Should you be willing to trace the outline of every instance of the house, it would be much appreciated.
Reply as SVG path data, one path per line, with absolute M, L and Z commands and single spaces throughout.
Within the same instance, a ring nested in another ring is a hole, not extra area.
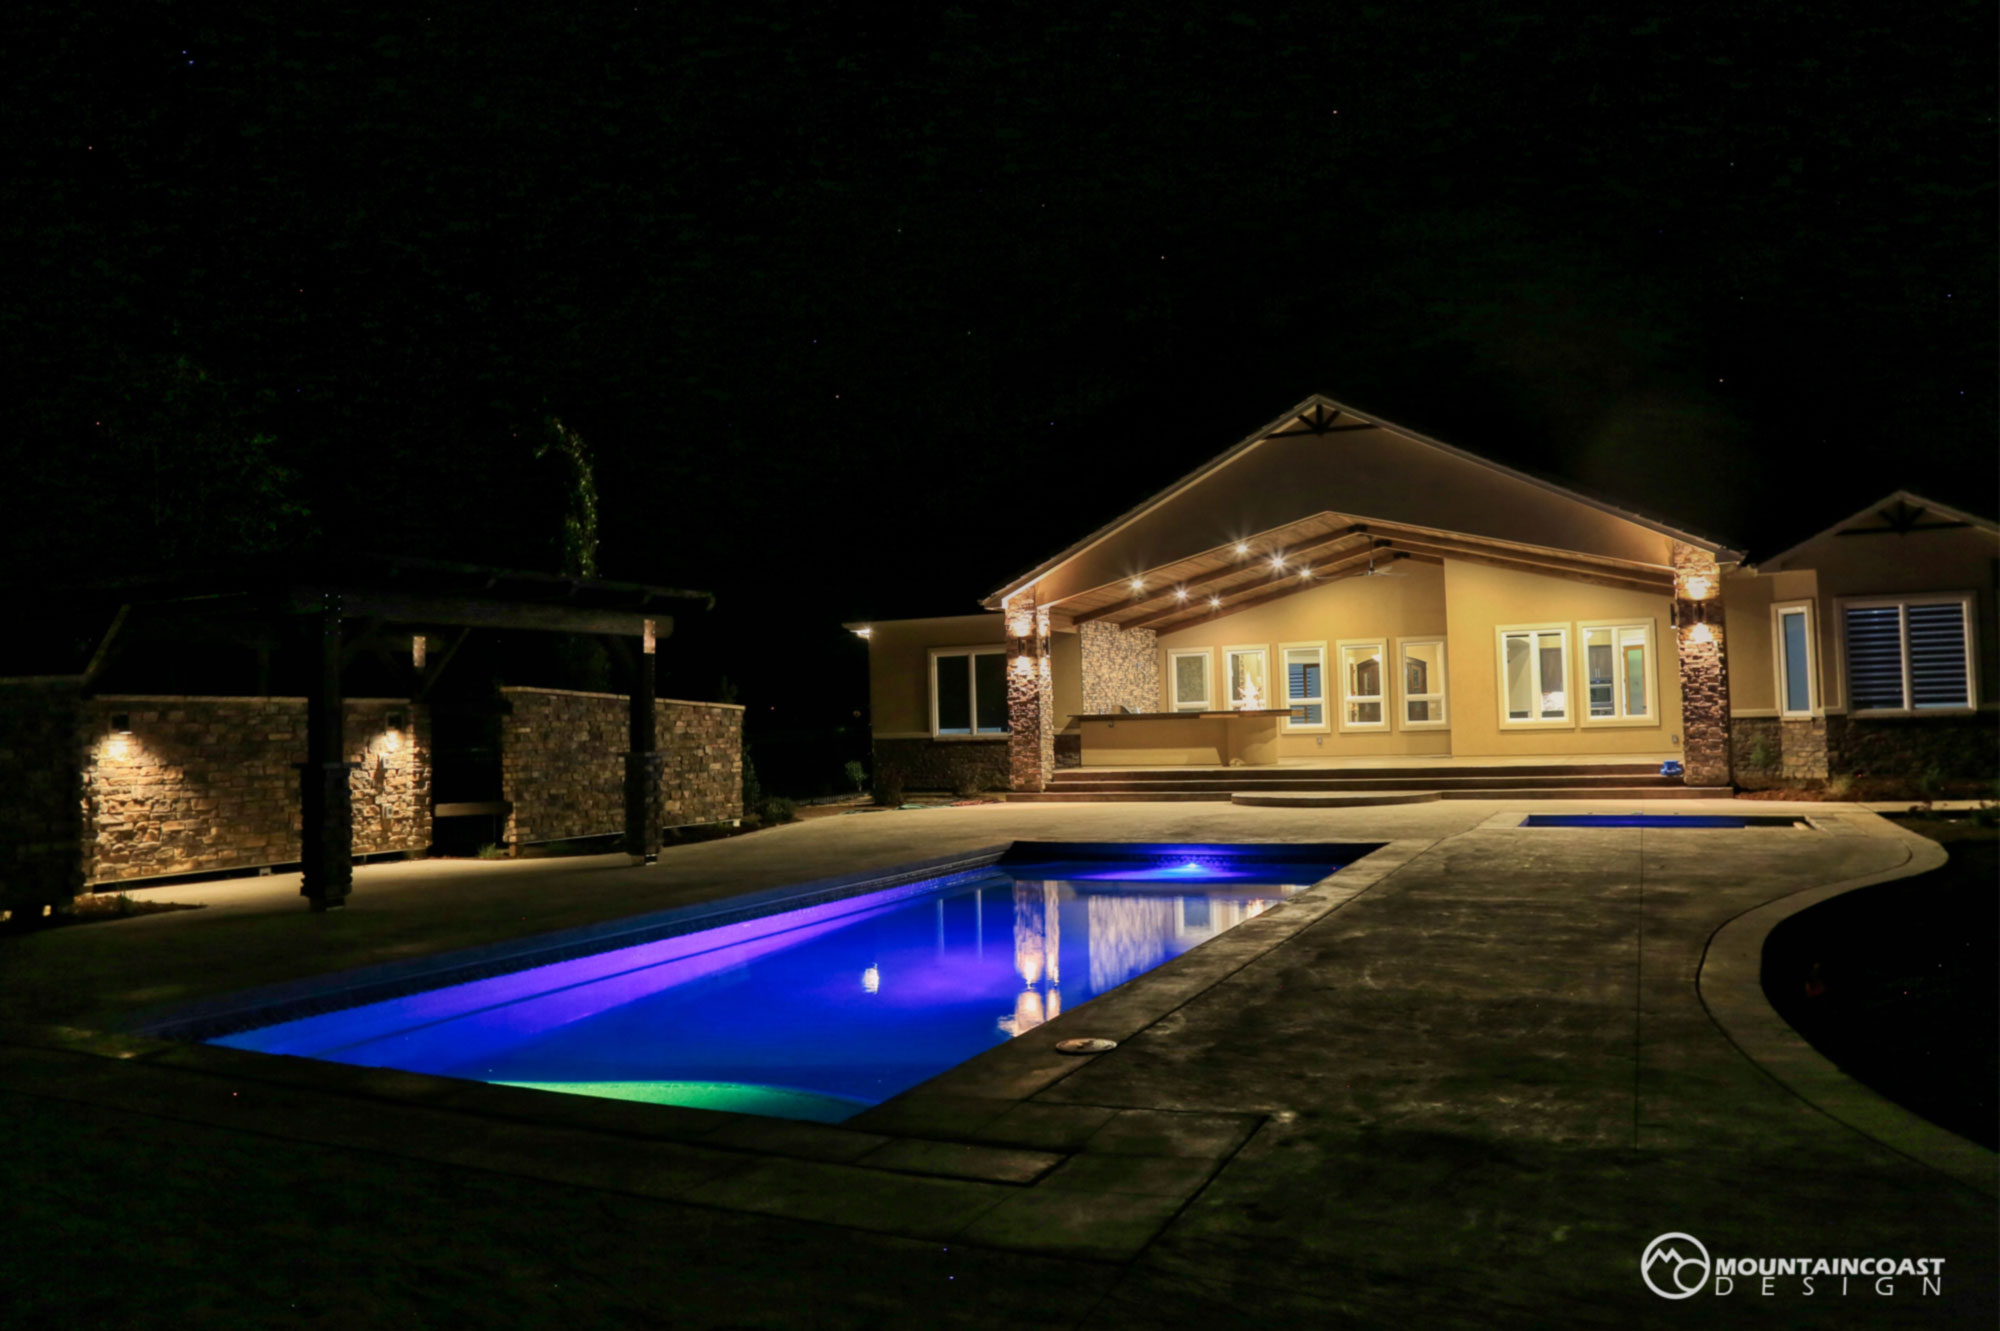
M 1316 394 L 1136 507 L 990 594 L 977 614 L 850 625 L 869 645 L 877 783 L 910 789 L 1010 789 L 1016 797 L 1044 797 L 1104 770 L 1205 769 L 1207 786 L 1174 771 L 1148 772 L 1149 782 L 1218 797 L 1233 784 L 1313 769 L 1350 785 L 1399 773 L 1428 778 L 1462 769 L 1508 774 L 1512 785 L 1541 792 L 1690 794 L 1730 787 L 1753 756 L 1777 776 L 1945 765 L 1953 774 L 1990 774 L 1995 770 L 1995 525 L 1905 493 L 1753 566 L 1744 553 L 1710 537 L 1518 471 Z M 1669 760 L 1683 764 L 1684 779 L 1662 780 Z

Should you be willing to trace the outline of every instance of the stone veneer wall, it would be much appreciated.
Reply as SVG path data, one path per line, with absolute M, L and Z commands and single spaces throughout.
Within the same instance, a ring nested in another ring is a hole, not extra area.
M 873 744 L 874 787 L 879 797 L 892 787 L 906 792 L 1006 791 L 1011 783 L 1010 743 L 1008 736 L 996 736 L 990 739 L 934 740 L 926 738 L 876 739 Z
M 615 834 L 624 827 L 623 772 L 628 743 L 629 700 L 623 695 L 512 687 L 500 690 L 510 709 L 502 722 L 502 796 L 512 804 L 504 834 L 511 845 Z M 655 704 L 655 734 L 662 765 L 661 798 L 663 825 L 676 826 L 733 820 L 742 817 L 742 706 L 660 698 Z
M 1744 789 L 1762 789 L 1780 786 L 1798 786 L 1825 780 L 1829 774 L 1828 727 L 1824 718 L 1794 720 L 1765 717 L 1732 717 L 1731 743 L 1735 784 Z
M 1724 786 L 1732 783 L 1729 701 L 1720 572 L 1712 553 L 1675 540 L 1670 547 L 1676 587 L 1675 609 L 1677 658 L 1681 688 L 1682 736 L 1686 785 L 1695 786 Z M 1696 600 L 1686 595 L 1690 578 L 1708 579 L 1708 596 Z M 1693 624 L 1696 614 L 1706 614 L 1706 624 Z
M 0 802 L 0 909 L 60 904 L 74 898 L 83 881 L 79 855 L 83 834 L 80 772 L 82 764 L 80 680 L 68 677 L 0 679 L 0 786 L 7 794 Z
M 1826 722 L 1829 767 L 1832 771 L 1860 776 L 1899 776 L 1917 778 L 1934 765 L 1948 778 L 1993 780 L 2000 775 L 2000 717 L 1986 711 L 1972 716 L 1892 718 L 1829 717 Z
M 1139 712 L 1157 712 L 1161 705 L 1157 635 L 1152 629 L 1125 629 L 1102 619 L 1079 625 L 1083 712 L 1090 714 L 1116 713 L 1123 709 Z
M 299 765 L 306 761 L 306 699 L 280 698 L 109 695 L 90 698 L 81 707 L 82 789 L 84 812 L 82 871 L 88 881 L 103 883 L 155 876 L 295 862 L 301 854 Z M 355 850 L 356 855 L 425 849 L 431 840 L 430 747 L 427 711 L 404 699 L 349 699 L 345 706 L 346 760 L 357 765 L 350 776 Z M 128 714 L 131 735 L 113 735 L 110 722 L 116 713 Z M 406 728 L 398 733 L 387 729 L 390 711 L 405 712 Z

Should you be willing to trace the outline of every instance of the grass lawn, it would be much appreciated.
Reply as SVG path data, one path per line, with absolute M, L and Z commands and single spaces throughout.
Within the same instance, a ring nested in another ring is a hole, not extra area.
M 1778 1012 L 1819 1050 L 1849 1074 L 1926 1119 L 1992 1148 L 2000 1148 L 2000 979 L 1995 940 L 2000 937 L 2000 830 L 1964 819 L 1910 816 L 1900 824 L 1945 846 L 1951 860 L 1930 873 L 1845 894 L 1785 920 L 1767 938 L 1763 961 L 1763 988 Z

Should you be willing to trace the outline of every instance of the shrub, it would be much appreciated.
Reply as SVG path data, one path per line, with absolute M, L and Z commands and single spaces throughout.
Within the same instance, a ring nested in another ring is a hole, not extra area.
M 508 855 L 505 847 L 492 843 L 485 843 L 480 846 L 476 853 L 478 859 L 487 860 L 504 858 Z
M 1844 800 L 1850 797 L 1853 785 L 1853 778 L 1850 774 L 1840 773 L 1829 776 L 1825 784 L 1825 794 L 1829 800 Z
M 846 778 L 852 785 L 857 794 L 866 790 L 868 785 L 866 767 L 858 760 L 850 760 L 845 764 L 844 771 Z
M 877 772 L 873 793 L 875 802 L 879 805 L 893 808 L 898 807 L 904 802 L 904 787 L 900 776 L 893 773 L 885 774 Z
M 762 825 L 773 825 L 795 821 L 797 816 L 796 804 L 788 798 L 773 796 L 764 800 L 757 806 L 756 815 Z
M 1747 758 L 1748 767 L 1760 771 L 1768 770 L 1773 764 L 1773 754 L 1765 738 L 1759 737 L 1753 744 Z
M 747 812 L 754 810 L 763 802 L 763 791 L 753 762 L 746 751 L 742 763 L 742 807 Z
M 986 783 L 977 772 L 970 772 L 959 775 L 954 787 L 954 794 L 961 799 L 977 798 L 981 793 Z
M 1923 769 L 1918 780 L 1918 787 L 1922 802 L 1929 806 L 1942 796 L 1946 783 L 1945 771 L 1939 763 L 1932 762 Z

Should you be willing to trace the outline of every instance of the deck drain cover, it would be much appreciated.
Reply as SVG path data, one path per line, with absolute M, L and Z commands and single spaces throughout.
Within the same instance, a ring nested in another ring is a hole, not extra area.
M 1067 1054 L 1091 1054 L 1104 1052 L 1117 1048 L 1117 1041 L 1099 1038 L 1074 1038 L 1060 1041 L 1055 1045 L 1057 1051 Z

